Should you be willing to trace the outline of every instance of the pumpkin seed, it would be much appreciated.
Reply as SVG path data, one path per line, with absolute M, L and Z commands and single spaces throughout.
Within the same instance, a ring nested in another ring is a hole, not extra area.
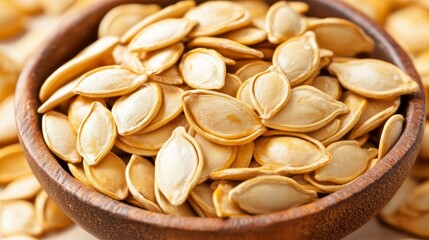
M 286 41 L 277 47 L 274 53 L 273 59 L 273 63 L 281 68 L 286 76 L 290 81 L 292 86 L 298 85 L 304 81 L 314 73 L 318 70 L 318 68 L 320 61 L 320 57 L 319 48 L 317 44 L 315 34 L 312 32 L 306 32 L 304 35 L 297 37 L 292 38 Z
M 310 132 L 307 133 L 307 135 L 323 143 L 323 141 L 332 136 L 340 129 L 341 120 L 340 120 L 336 118 L 329 123 L 323 127 L 317 130 Z
M 72 163 L 68 163 L 67 165 L 71 174 L 79 181 L 83 184 L 88 186 L 92 186 L 91 185 L 89 181 L 86 176 L 83 165 L 83 163 L 74 164 Z
M 318 43 L 320 47 L 328 49 L 334 52 L 335 56 L 346 57 L 350 57 L 362 52 L 371 52 L 374 48 L 374 41 L 357 25 L 349 21 L 338 18 L 324 18 L 312 22 L 308 27 L 308 29 L 314 31 Z
M 197 89 L 220 89 L 224 86 L 225 82 L 226 66 L 220 54 L 213 50 L 201 48 L 196 49 L 192 50 L 183 55 L 182 60 L 179 66 L 179 70 L 182 77 L 185 82 L 191 87 Z
M 204 184 L 201 184 L 196 186 L 193 189 L 190 193 L 190 197 L 189 202 L 194 209 L 196 208 L 200 209 L 205 216 L 210 217 L 216 217 L 216 212 L 213 201 L 213 192 L 215 191 L 208 186 Z
M 49 149 L 57 156 L 63 160 L 70 163 L 78 163 L 82 161 L 82 157 L 80 156 L 76 146 L 77 142 L 77 134 L 73 130 L 69 124 L 67 116 L 61 113 L 50 111 L 43 115 L 42 122 L 42 131 L 44 139 Z
M 193 21 L 183 18 L 168 18 L 153 23 L 147 26 L 140 31 L 133 39 L 129 45 L 129 49 L 133 52 L 147 52 L 156 50 L 161 49 L 167 47 L 184 39 L 189 32 L 194 28 L 197 23 Z M 158 33 L 162 32 L 162 34 Z
M 204 36 L 212 36 L 224 33 L 232 30 L 241 28 L 249 24 L 251 20 L 248 12 L 239 5 L 233 2 L 225 1 L 209 1 L 201 4 L 195 8 L 190 10 L 186 13 L 185 18 L 199 22 L 198 23 L 197 27 L 188 35 L 193 38 Z
M 180 100 L 184 92 L 183 90 L 177 87 L 163 84 L 159 84 L 162 94 L 162 103 L 157 115 L 143 130 L 138 133 L 147 133 L 158 129 L 177 117 L 183 110 L 181 101 Z
M 300 86 L 293 89 L 291 93 L 291 96 L 287 104 L 271 119 L 263 119 L 262 122 L 265 126 L 276 129 L 285 131 L 302 132 L 308 132 L 316 130 L 326 125 L 337 116 L 348 112 L 346 105 L 334 99 L 328 95 L 313 87 L 309 86 Z
M 182 126 L 186 128 L 188 124 L 186 118 L 182 115 L 168 123 L 158 129 L 147 133 L 130 135 L 126 136 L 118 136 L 118 140 L 132 147 L 139 149 L 150 151 L 158 151 L 170 137 L 173 132 L 177 127 Z
M 157 202 L 164 213 L 169 214 L 175 216 L 185 216 L 192 217 L 196 216 L 196 215 L 187 201 L 177 206 L 172 205 L 159 190 L 157 186 L 157 181 L 155 181 L 155 194 L 157 201 Z
M 219 88 L 218 92 L 229 95 L 229 96 L 234 97 L 236 96 L 239 89 L 242 83 L 240 79 L 235 75 L 228 73 L 226 75 L 225 82 L 224 86 L 220 89 Z
M 236 203 L 232 201 L 228 198 L 229 194 L 229 193 L 233 188 L 233 186 L 224 182 L 222 182 L 218 184 L 213 193 L 213 203 L 216 213 L 217 217 L 223 218 L 230 217 L 234 217 L 243 216 L 247 214 L 242 210 L 240 208 Z
M 414 80 L 395 65 L 380 60 L 372 59 L 361 59 L 359 60 L 354 60 L 343 63 L 334 63 L 329 66 L 329 70 L 338 77 L 338 79 L 343 86 L 344 87 L 365 97 L 380 99 L 393 98 L 402 95 L 415 93 L 418 89 L 418 85 Z
M 91 104 L 90 111 L 82 123 L 79 129 L 77 139 L 77 150 L 84 159 L 84 162 L 91 166 L 97 165 L 104 157 L 106 157 L 114 145 L 117 133 L 115 122 L 110 111 L 101 104 L 97 102 Z
M 151 75 L 154 74 L 159 74 L 176 64 L 176 63 L 180 58 L 184 50 L 184 45 L 180 42 L 158 50 L 156 50 L 145 54 L 144 60 L 141 60 L 142 65 L 147 73 Z
M 320 168 L 316 169 L 314 178 L 318 181 L 328 181 L 339 184 L 344 184 L 349 182 L 353 180 L 359 176 L 364 173 L 368 166 L 370 160 L 374 159 L 378 153 L 377 149 L 362 149 L 358 142 L 350 140 L 348 141 L 342 141 L 336 142 L 328 146 L 327 149 L 332 155 L 332 160 L 326 165 Z M 352 155 L 349 153 L 353 152 Z
M 112 114 L 118 130 L 119 135 L 130 135 L 138 132 L 145 128 L 157 115 L 162 105 L 162 94 L 160 86 L 156 83 L 147 83 L 149 84 L 144 84 L 136 91 L 130 94 L 123 96 L 116 101 L 112 108 Z
M 293 180 L 289 178 L 281 176 L 263 176 L 248 180 L 240 184 L 229 192 L 229 198 L 234 201 L 243 209 L 250 213 L 257 214 L 269 213 L 288 209 L 314 200 L 317 198 L 317 193 L 314 191 L 304 189 L 297 183 Z
M 41 191 L 37 196 L 35 200 L 35 205 L 36 215 L 39 223 L 43 226 L 43 231 L 47 231 L 64 228 L 73 224 L 73 223 L 61 210 L 48 196 L 45 191 Z
M 326 194 L 333 193 L 340 190 L 351 183 L 352 181 L 345 184 L 338 184 L 330 182 L 324 181 L 317 181 L 314 177 L 314 173 L 308 173 L 304 175 L 304 179 L 316 188 L 318 189 L 318 192 Z
M 245 27 L 237 30 L 231 31 L 220 36 L 221 38 L 225 38 L 236 42 L 245 45 L 253 45 L 261 42 L 265 40 L 266 40 L 267 36 L 266 32 L 260 29 L 252 27 Z
M 143 19 L 128 30 L 124 33 L 120 40 L 124 44 L 128 43 L 132 39 L 143 29 L 148 26 L 158 21 L 170 18 L 179 18 L 183 16 L 188 10 L 192 8 L 196 5 L 195 1 L 191 0 L 186 0 L 184 1 L 180 1 L 177 3 L 166 7 L 154 13 Z
M 203 153 L 198 143 L 193 137 L 186 133 L 185 127 L 178 127 L 173 133 L 168 141 L 163 146 L 157 155 L 155 167 L 155 180 L 159 189 L 172 205 L 178 206 L 184 203 L 193 187 L 195 186 L 200 178 L 204 162 Z
M 185 115 L 193 129 L 206 138 L 216 143 L 223 145 L 242 145 L 254 140 L 266 130 L 254 112 L 243 103 L 236 99 L 227 95 L 219 93 L 200 90 L 194 90 L 192 91 L 187 91 L 182 97 Z
M 231 168 L 244 168 L 249 167 L 253 157 L 254 143 L 255 142 L 249 142 L 249 143 L 242 145 L 237 146 L 237 152 L 235 160 L 232 163 L 230 167 Z
M 269 119 L 276 115 L 287 103 L 291 95 L 291 89 L 289 80 L 285 76 L 280 68 L 276 66 L 271 66 L 268 70 L 258 74 L 253 77 L 250 81 L 251 100 L 254 106 L 262 119 Z
M 366 134 L 378 127 L 382 123 L 386 120 L 396 112 L 400 105 L 400 98 L 392 100 L 387 100 L 383 101 L 374 99 L 367 99 L 367 105 L 359 120 L 350 132 L 347 139 L 354 139 Z
M 192 47 L 193 48 L 198 47 L 214 49 L 222 55 L 229 58 L 236 59 L 247 59 L 262 58 L 264 57 L 263 53 L 239 43 L 228 39 L 215 37 L 199 37 L 192 40 L 188 43 L 188 47 Z
M 338 130 L 332 135 L 322 141 L 322 143 L 326 146 L 340 139 L 346 135 L 358 122 L 363 114 L 367 105 L 367 100 L 364 98 L 351 92 L 347 92 L 343 94 L 341 101 L 346 105 L 349 110 L 349 112 L 338 117 L 338 120 L 340 120 L 340 125 Z
M 242 0 L 238 1 L 234 1 L 248 11 L 250 15 L 251 21 L 252 19 L 252 24 L 258 28 L 265 31 L 265 17 L 267 12 L 269 8 L 269 6 L 266 2 L 262 1 L 246 0 Z
M 162 212 L 156 203 L 156 199 L 154 189 L 154 178 L 155 170 L 153 164 L 148 160 L 142 157 L 136 155 L 132 155 L 129 163 L 126 168 L 126 180 L 128 188 L 135 199 L 137 201 L 147 209 L 153 211 L 158 212 Z
M 297 12 L 285 1 L 279 1 L 271 6 L 268 11 L 266 17 L 266 30 L 268 33 L 268 39 L 271 43 L 278 44 L 282 43 L 287 40 L 294 37 L 302 34 L 306 30 L 307 26 L 305 19 Z M 289 24 L 284 24 L 285 21 Z
M 148 77 L 146 74 L 137 74 L 133 72 L 129 69 L 125 67 L 115 65 L 117 66 L 107 66 L 95 69 L 88 72 L 81 77 L 76 86 L 74 92 L 80 95 L 93 98 L 103 98 L 119 96 L 132 92 L 142 85 L 146 81 Z
M 265 71 L 272 65 L 271 62 L 255 60 L 244 65 L 236 71 L 235 75 L 237 75 L 243 82 L 256 75 L 257 74 L 258 74 Z
M 246 105 L 248 107 L 253 110 L 256 110 L 254 106 L 253 105 L 251 98 L 252 93 L 251 90 L 251 80 L 249 79 L 247 80 L 241 84 L 240 88 L 238 89 L 236 98 Z
M 198 181 L 199 184 L 202 183 L 208 179 L 210 174 L 214 172 L 228 168 L 236 158 L 237 150 L 237 146 L 223 146 L 212 142 L 208 140 L 199 134 L 195 133 L 196 134 L 191 134 L 195 139 L 200 146 L 203 153 L 204 162 L 200 178 Z
M 284 174 L 285 176 L 288 172 L 284 173 L 282 168 L 272 165 L 268 165 L 260 166 L 260 164 L 253 160 L 248 167 L 240 168 L 230 168 L 214 172 L 210 175 L 210 179 L 217 180 L 243 181 L 257 177 L 265 175 L 279 175 Z
M 42 228 L 36 219 L 36 212 L 33 204 L 27 201 L 21 200 L 15 200 L 11 201 L 3 202 L 0 208 L 0 232 L 3 236 L 7 236 L 17 234 L 38 235 L 42 233 Z
M 32 175 L 29 175 L 18 178 L 7 185 L 4 189 L 0 191 L 0 202 L 4 201 L 19 200 L 23 200 L 30 199 L 36 196 L 37 193 L 41 190 L 41 186 L 40 185 L 36 178 Z
M 171 85 L 181 85 L 183 84 L 183 80 L 181 76 L 180 75 L 179 69 L 177 65 L 173 65 L 173 66 L 163 72 L 159 74 L 154 74 L 149 76 L 149 78 L 151 81 L 155 81 L 161 83 Z
M 117 139 L 117 140 L 114 145 L 117 148 L 129 154 L 142 155 L 140 156 L 150 157 L 154 157 L 158 154 L 158 150 L 147 150 L 134 147 L 128 144 L 120 140 L 122 139 Z
M 311 85 L 316 88 L 329 95 L 333 98 L 337 100 L 339 100 L 340 99 L 342 94 L 342 90 L 341 86 L 336 78 L 328 76 L 317 76 L 313 81 Z
M 153 14 L 157 12 L 161 9 L 159 5 L 153 4 L 123 4 L 112 9 L 105 15 L 99 25 L 98 32 L 99 37 L 110 36 L 114 36 L 121 37 L 129 29 L 142 20 L 148 16 Z
M 1 8 L 0 15 L 0 40 L 4 40 L 12 37 L 15 36 L 24 30 L 25 22 L 24 14 L 14 5 L 14 2 L 4 1 L 3 0 L 0 4 L 0 10 Z
M 120 40 L 116 37 L 110 36 L 108 37 L 100 38 L 85 49 L 77 56 L 66 63 L 52 73 L 46 80 L 43 84 L 40 90 L 39 94 L 39 98 L 41 102 L 45 102 L 50 96 L 62 86 L 84 73 L 90 69 L 92 69 L 96 66 L 98 66 L 99 62 L 111 53 Z
M 79 128 L 80 128 L 81 124 L 90 111 L 91 109 L 91 105 L 93 102 L 97 102 L 101 104 L 105 107 L 107 107 L 105 100 L 101 98 L 99 99 L 89 98 L 82 96 L 77 96 L 76 98 L 72 100 L 69 106 L 68 113 L 68 120 L 70 125 L 73 130 L 73 131 L 77 133 Z
M 0 128 L 0 146 L 13 143 L 18 142 L 18 133 L 15 121 L 14 100 L 15 95 L 13 94 L 3 100 L 0 104 L 0 116 L 2 123 L 1 121 Z
M 403 116 L 399 114 L 396 114 L 389 118 L 385 124 L 382 131 L 380 139 L 378 158 L 383 158 L 392 148 L 398 140 L 402 133 L 404 122 L 405 120 Z
M 331 161 L 331 157 L 328 151 L 320 142 L 305 135 L 289 133 L 287 135 L 275 136 L 277 134 L 282 134 L 277 132 L 267 132 L 266 135 L 270 135 L 272 136 L 260 138 L 255 141 L 254 157 L 256 161 L 262 165 L 272 165 L 281 168 L 284 172 L 288 172 L 291 174 L 300 174 L 312 171 L 324 166 Z
M 20 144 L 14 144 L 0 149 L 0 184 L 6 184 L 26 175 L 31 174 L 31 170 L 28 165 L 25 157 L 24 152 Z
M 90 165 L 87 161 L 83 161 L 85 173 L 87 178 L 91 185 L 98 191 L 114 199 L 119 200 L 123 200 L 127 197 L 128 193 L 128 189 L 125 174 L 126 170 L 126 166 L 122 159 L 109 151 L 105 157 L 101 159 L 97 165 Z
M 49 97 L 49 99 L 44 102 L 37 110 L 39 114 L 43 114 L 51 110 L 52 110 L 59 105 L 70 99 L 76 95 L 73 91 L 75 88 L 77 81 L 77 79 L 68 83 L 61 87 Z

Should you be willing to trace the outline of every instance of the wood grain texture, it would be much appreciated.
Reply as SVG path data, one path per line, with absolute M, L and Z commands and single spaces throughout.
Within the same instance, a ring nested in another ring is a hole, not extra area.
M 377 25 L 362 15 L 334 0 L 304 0 L 312 7 L 309 15 L 320 17 L 334 16 L 351 20 L 360 25 L 376 41 L 376 50 L 368 56 L 378 58 L 394 63 L 405 70 L 411 77 L 420 83 L 420 91 L 413 95 L 403 97 L 401 111 L 407 117 L 404 132 L 396 145 L 376 166 L 353 183 L 341 190 L 316 201 L 296 208 L 271 214 L 231 219 L 210 219 L 175 217 L 145 211 L 111 199 L 81 184 L 65 171 L 44 143 L 41 131 L 41 118 L 36 111 L 39 106 L 38 92 L 44 80 L 57 68 L 72 57 L 96 38 L 97 26 L 103 15 L 111 8 L 125 2 L 153 3 L 168 4 L 176 1 L 153 1 L 137 0 L 133 1 L 105 0 L 93 7 L 85 10 L 63 22 L 58 30 L 30 61 L 22 73 L 17 86 L 15 108 L 20 139 L 25 149 L 29 163 L 34 173 L 53 200 L 57 202 L 67 215 L 83 228 L 97 237 L 103 239 L 273 239 L 340 239 L 370 220 L 390 199 L 404 180 L 416 158 L 421 142 L 425 115 L 424 98 L 421 83 L 411 61 L 393 40 Z

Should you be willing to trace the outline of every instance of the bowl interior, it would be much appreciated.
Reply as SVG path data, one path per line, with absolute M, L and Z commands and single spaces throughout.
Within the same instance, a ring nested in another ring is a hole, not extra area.
M 321 238 L 341 238 L 356 229 L 376 214 L 387 202 L 404 180 L 414 161 L 421 141 L 424 121 L 424 96 L 421 88 L 416 94 L 402 97 L 402 106 L 400 111 L 407 117 L 404 132 L 395 146 L 376 166 L 353 183 L 341 190 L 308 204 L 288 210 L 270 214 L 223 220 L 219 219 L 181 218 L 146 211 L 109 198 L 83 185 L 73 178 L 60 164 L 45 145 L 41 131 L 41 118 L 36 111 L 39 106 L 38 93 L 43 82 L 52 72 L 96 39 L 97 26 L 104 14 L 113 7 L 125 2 L 150 3 L 168 5 L 176 1 L 124 0 L 105 0 L 65 20 L 54 34 L 27 65 L 20 78 L 17 88 L 15 105 L 18 129 L 30 165 L 34 173 L 48 193 L 70 217 L 86 230 L 101 238 L 115 238 L 126 232 L 132 236 L 186 238 L 192 237 L 214 239 L 221 236 L 232 238 L 254 238 L 263 237 L 282 238 L 286 232 L 291 239 L 314 237 Z M 334 0 L 303 0 L 310 5 L 310 12 L 306 15 L 318 17 L 338 17 L 350 20 L 361 26 L 376 42 L 375 50 L 367 56 L 380 59 L 396 64 L 404 70 L 414 79 L 418 81 L 418 76 L 409 58 L 389 36 L 377 25 L 362 15 Z

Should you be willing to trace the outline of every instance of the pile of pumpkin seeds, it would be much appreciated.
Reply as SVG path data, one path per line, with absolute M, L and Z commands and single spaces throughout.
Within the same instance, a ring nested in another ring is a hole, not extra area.
M 345 19 L 305 17 L 308 7 L 305 3 L 280 1 L 270 6 L 260 1 L 210 1 L 197 6 L 194 1 L 182 1 L 162 9 L 156 5 L 122 5 L 111 10 L 101 21 L 98 39 L 74 58 L 64 64 L 47 78 L 39 92 L 43 135 L 48 148 L 60 159 L 67 162 L 70 172 L 77 180 L 112 198 L 149 210 L 178 216 L 229 217 L 276 212 L 301 205 L 338 190 L 351 183 L 371 168 L 389 152 L 401 135 L 405 117 L 395 113 L 400 105 L 400 96 L 418 91 L 418 85 L 398 67 L 380 60 L 355 58 L 356 54 L 373 51 L 374 41 L 359 27 Z M 290 24 L 284 26 L 285 18 Z
M 384 1 L 372 0 L 342 0 L 361 10 L 378 22 L 385 25 L 386 29 L 410 55 L 413 59 L 416 68 L 419 73 L 423 83 L 426 94 L 426 100 L 428 100 L 429 84 L 429 1 L 425 0 L 388 0 Z M 422 146 L 419 156 L 416 163 L 413 168 L 410 178 L 406 181 L 397 194 L 380 214 L 380 219 L 392 226 L 402 230 L 422 237 L 429 238 L 429 226 L 426 222 L 429 218 L 428 204 L 429 198 L 429 121 L 426 122 Z M 427 114 L 429 113 L 427 104 Z
M 18 141 L 18 136 L 14 116 L 14 97 L 15 85 L 22 67 L 28 59 L 46 38 L 51 28 L 43 28 L 39 27 L 49 20 L 51 27 L 60 15 L 69 13 L 87 5 L 95 0 L 71 0 L 63 1 L 41 0 L 28 0 L 24 1 L 14 0 L 0 0 L 0 137 L 0 239 L 34 239 L 65 228 L 73 224 L 67 216 L 63 214 L 53 201 L 45 193 L 32 173 L 26 161 L 23 150 Z

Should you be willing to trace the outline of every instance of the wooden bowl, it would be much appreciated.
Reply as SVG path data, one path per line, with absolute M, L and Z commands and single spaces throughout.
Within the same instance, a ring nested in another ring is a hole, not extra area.
M 36 111 L 39 106 L 38 93 L 43 82 L 52 72 L 90 43 L 96 39 L 97 26 L 104 14 L 113 7 L 126 2 L 170 4 L 175 1 L 135 0 L 131 1 L 119 0 L 104 0 L 92 7 L 84 10 L 63 22 L 61 26 L 26 66 L 19 80 L 16 95 L 16 117 L 21 141 L 25 149 L 28 161 L 34 173 L 46 191 L 68 216 L 84 229 L 99 238 L 106 239 L 281 239 L 340 239 L 358 228 L 372 218 L 388 201 L 392 197 L 406 177 L 417 156 L 421 142 L 425 116 L 424 95 L 420 85 L 420 91 L 413 95 L 403 97 L 401 110 L 406 116 L 405 130 L 394 148 L 371 170 L 343 189 L 311 203 L 288 210 L 264 215 L 230 219 L 207 219 L 187 217 L 177 217 L 146 211 L 109 198 L 83 185 L 73 178 L 60 164 L 44 143 L 41 128 L 41 117 Z M 311 6 L 309 16 L 324 17 L 338 17 L 348 19 L 360 25 L 376 42 L 376 50 L 368 56 L 378 58 L 394 63 L 405 70 L 409 75 L 421 84 L 411 61 L 404 52 L 379 26 L 357 12 L 336 1 L 330 0 L 303 0 Z

